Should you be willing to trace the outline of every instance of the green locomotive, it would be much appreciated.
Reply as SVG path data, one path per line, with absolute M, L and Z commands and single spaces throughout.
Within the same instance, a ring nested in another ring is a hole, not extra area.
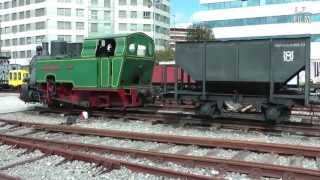
M 42 102 L 49 105 L 55 105 L 65 103 L 88 107 L 112 107 L 116 106 L 125 107 L 134 107 L 142 105 L 143 90 L 150 87 L 151 83 L 154 63 L 154 42 L 150 37 L 142 33 L 133 33 L 131 34 L 125 34 L 85 39 L 82 50 L 81 56 L 72 58 L 64 56 L 36 56 L 31 64 L 31 76 L 27 85 L 23 88 L 20 96 L 23 101 L 30 102 Z

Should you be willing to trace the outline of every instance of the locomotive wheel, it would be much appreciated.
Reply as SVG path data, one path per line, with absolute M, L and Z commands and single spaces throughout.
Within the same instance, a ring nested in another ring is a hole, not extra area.
M 204 104 L 200 107 L 200 114 L 203 115 L 212 116 L 216 114 L 218 110 L 217 104 L 213 102 L 208 102 Z

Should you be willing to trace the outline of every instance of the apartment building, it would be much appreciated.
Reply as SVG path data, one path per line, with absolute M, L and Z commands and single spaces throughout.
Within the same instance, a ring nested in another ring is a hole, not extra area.
M 191 29 L 187 27 L 186 28 L 182 27 L 176 27 L 174 28 L 170 28 L 170 42 L 169 44 L 171 49 L 175 49 L 175 46 L 176 42 L 187 41 L 188 30 L 189 32 Z
M 162 49 L 166 47 L 169 41 L 170 7 L 170 2 L 167 0 L 103 0 L 0 0 L 1 51 L 12 57 L 11 63 L 28 64 L 31 58 L 35 53 L 35 48 L 43 42 L 48 42 L 54 40 L 64 40 L 70 42 L 82 42 L 85 37 L 89 36 L 104 35 L 114 33 L 127 33 L 139 31 L 144 32 L 154 38 L 157 49 Z

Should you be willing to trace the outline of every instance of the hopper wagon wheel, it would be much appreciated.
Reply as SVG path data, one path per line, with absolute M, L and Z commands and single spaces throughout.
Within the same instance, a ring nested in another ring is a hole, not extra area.
M 277 123 L 279 123 L 284 120 L 284 119 L 288 117 L 288 108 L 286 106 L 282 105 L 269 105 L 263 109 L 263 112 L 266 120 L 269 121 Z
M 214 117 L 214 115 L 216 115 L 219 111 L 218 107 L 216 102 L 207 102 L 203 104 L 200 107 L 200 114 L 208 116 Z

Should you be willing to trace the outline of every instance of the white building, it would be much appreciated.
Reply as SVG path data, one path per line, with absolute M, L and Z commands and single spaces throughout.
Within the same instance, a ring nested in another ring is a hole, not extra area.
M 169 41 L 170 15 L 170 0 L 102 0 L 91 0 L 89 8 L 89 35 L 97 35 L 113 33 L 118 33 L 143 32 L 154 38 L 157 49 L 164 49 L 168 45 Z
M 196 22 L 209 27 L 212 28 L 215 38 L 232 38 L 251 37 L 283 35 L 295 35 L 308 34 L 312 35 L 311 54 L 312 61 L 320 61 L 320 0 L 200 0 L 200 4 L 202 5 L 202 10 L 194 14 L 193 17 Z M 312 66 L 320 64 L 312 63 Z M 318 73 L 312 71 L 311 74 Z
M 89 36 L 102 35 L 114 33 L 126 33 L 140 31 L 144 32 L 156 39 L 156 44 L 158 49 L 164 48 L 168 44 L 170 17 L 169 13 L 170 5 L 169 0 L 155 0 L 154 4 L 149 0 L 0 0 L 0 15 L 1 37 L 1 48 L 2 52 L 8 52 L 12 58 L 11 63 L 27 64 L 31 58 L 35 53 L 35 48 L 43 42 L 48 42 L 54 40 L 64 40 L 70 42 L 82 42 L 85 37 Z M 153 19 L 153 12 L 155 15 Z
M 179 27 L 175 28 L 170 28 L 170 40 L 169 45 L 171 49 L 175 49 L 175 46 L 176 42 L 187 41 L 188 30 L 189 32 L 190 28 L 184 28 Z

